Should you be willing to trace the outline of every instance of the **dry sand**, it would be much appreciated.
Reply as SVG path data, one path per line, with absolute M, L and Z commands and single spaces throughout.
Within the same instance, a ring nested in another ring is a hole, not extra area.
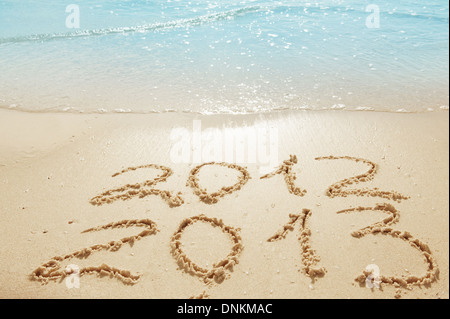
M 329 111 L 281 112 L 262 115 L 204 116 L 189 114 L 33 114 L 2 110 L 0 114 L 0 223 L 0 297 L 5 298 L 397 298 L 449 298 L 449 119 L 446 111 L 421 114 Z M 186 128 L 190 132 L 200 122 L 203 129 L 233 130 L 257 128 L 276 129 L 278 164 L 268 171 L 248 157 L 236 163 L 216 157 L 213 162 L 192 155 L 188 163 L 174 163 L 174 142 L 170 136 L 173 128 Z M 79 275 L 79 288 L 72 288 Z

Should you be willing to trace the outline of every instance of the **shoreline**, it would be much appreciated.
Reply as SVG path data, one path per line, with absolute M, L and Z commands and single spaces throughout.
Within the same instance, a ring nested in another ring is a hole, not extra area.
M 59 110 L 42 110 L 22 109 L 17 107 L 5 106 L 0 105 L 0 111 L 4 112 L 7 111 L 17 112 L 31 114 L 66 114 L 89 115 L 115 115 L 119 114 L 140 115 L 165 114 L 189 114 L 197 116 L 220 116 L 269 115 L 274 113 L 291 112 L 364 112 L 385 113 L 408 114 L 426 114 L 438 112 L 449 112 L 449 106 L 445 104 L 431 108 L 413 111 L 409 111 L 403 108 L 398 108 L 395 110 L 389 110 L 377 109 L 373 107 L 351 107 L 349 108 L 344 105 L 336 104 L 330 107 L 309 107 L 305 106 L 297 107 L 283 107 L 253 111 L 238 112 L 229 110 L 223 111 L 216 111 L 212 112 L 187 110 L 178 110 L 169 108 L 161 111 L 152 110 L 147 112 L 137 111 L 133 111 L 129 109 L 122 109 L 106 110 L 102 109 L 87 111 L 81 110 L 77 110 L 72 107 Z

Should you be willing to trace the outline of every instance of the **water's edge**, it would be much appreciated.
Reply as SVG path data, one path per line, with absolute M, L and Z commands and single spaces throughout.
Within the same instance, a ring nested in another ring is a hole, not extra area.
M 382 110 L 364 107 L 358 108 L 335 107 L 323 108 L 310 108 L 306 107 L 290 108 L 275 108 L 268 110 L 256 111 L 241 111 L 217 112 L 205 111 L 179 110 L 169 109 L 161 111 L 152 110 L 146 111 L 116 110 L 108 111 L 103 109 L 90 111 L 78 110 L 71 108 L 65 109 L 43 110 L 24 109 L 19 107 L 3 106 L 0 105 L 0 110 L 2 110 L 33 114 L 84 114 L 88 115 L 93 114 L 97 115 L 108 114 L 134 114 L 138 115 L 155 114 L 164 114 L 171 113 L 178 114 L 215 115 L 255 115 L 262 114 L 260 115 L 282 112 L 287 112 L 291 111 L 296 112 L 322 112 L 326 111 L 345 112 L 372 112 L 381 113 L 404 114 L 424 114 L 442 112 L 448 113 L 449 109 L 449 106 L 445 105 L 438 108 L 415 111 L 410 111 L 403 109 L 395 110 Z

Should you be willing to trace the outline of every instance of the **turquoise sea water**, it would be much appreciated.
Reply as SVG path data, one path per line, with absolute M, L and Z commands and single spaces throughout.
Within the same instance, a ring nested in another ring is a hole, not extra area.
M 0 107 L 34 111 L 104 112 L 133 112 L 140 113 L 174 111 L 212 113 L 247 112 L 263 112 L 280 109 L 338 109 L 415 112 L 448 109 L 449 39 L 449 5 L 447 1 L 374 1 L 264 1 L 256 0 L 230 1 L 190 0 L 124 1 L 0 0 Z M 72 3 L 79 9 L 79 29 L 75 23 L 76 11 L 65 11 Z

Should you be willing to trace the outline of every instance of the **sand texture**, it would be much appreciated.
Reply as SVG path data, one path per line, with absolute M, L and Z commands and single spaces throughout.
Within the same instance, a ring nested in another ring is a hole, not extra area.
M 416 114 L 336 111 L 283 111 L 259 115 L 131 114 L 36 114 L 0 110 L 0 131 L 3 137 L 0 141 L 0 298 L 386 298 L 449 298 L 449 119 L 446 111 Z M 251 138 L 236 142 L 231 149 L 244 149 L 243 158 L 226 154 L 227 143 L 219 144 L 224 131 L 238 132 L 237 137 L 249 132 L 275 132 L 273 143 L 254 149 Z M 263 154 L 276 152 L 277 162 L 262 162 Z M 202 137 L 193 129 L 201 123 Z M 186 139 L 177 145 L 177 136 Z M 204 141 L 200 151 L 196 142 Z

